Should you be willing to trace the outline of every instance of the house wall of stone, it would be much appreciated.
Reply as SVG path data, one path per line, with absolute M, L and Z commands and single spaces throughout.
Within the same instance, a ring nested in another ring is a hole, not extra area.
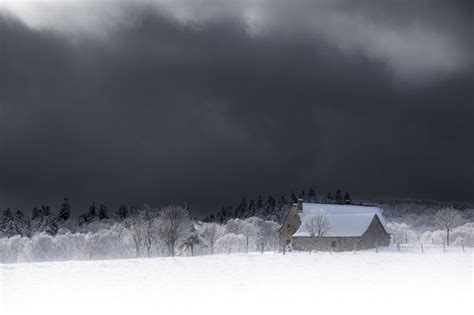
M 291 242 L 292 236 L 297 231 L 301 224 L 301 221 L 298 214 L 299 208 L 302 205 L 297 204 L 293 204 L 290 208 L 287 215 L 283 221 L 281 227 L 279 231 L 279 245 L 280 251 L 289 243 Z
M 375 216 L 368 229 L 362 236 L 359 244 L 359 248 L 362 249 L 374 248 L 376 246 L 389 246 L 390 242 L 390 235 L 386 232 L 377 216 Z
M 359 242 L 361 237 L 322 237 L 319 241 L 317 237 L 306 237 L 292 237 L 292 243 L 293 247 L 297 250 L 303 251 L 316 250 L 320 250 L 325 251 L 330 249 L 334 251 L 349 251 L 353 250 L 355 245 L 356 247 Z

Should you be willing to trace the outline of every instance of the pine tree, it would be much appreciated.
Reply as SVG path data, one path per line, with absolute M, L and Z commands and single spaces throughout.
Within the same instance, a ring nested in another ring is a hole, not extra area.
M 326 202 L 329 203 L 333 203 L 334 201 L 334 197 L 332 193 L 330 192 L 329 192 L 326 197 Z
M 307 198 L 309 202 L 315 202 L 316 200 L 316 194 L 314 189 L 312 188 L 314 187 L 310 187 L 308 191 Z
M 108 211 L 107 207 L 103 204 L 100 204 L 98 216 L 99 221 L 100 220 L 109 219 Z
M 304 201 L 306 196 L 305 197 L 305 193 L 303 189 L 299 195 L 298 194 L 298 199 L 300 199 Z
M 117 219 L 118 217 L 121 221 L 122 220 L 126 219 L 129 215 L 129 211 L 127 206 L 125 205 L 120 205 L 116 213 Z
M 250 216 L 254 216 L 256 211 L 256 204 L 255 200 L 252 199 L 249 203 L 248 209 L 249 215 Z
M 88 214 L 89 219 L 90 221 L 94 220 L 97 216 L 96 205 L 94 201 L 90 206 L 87 214 Z
M 296 203 L 298 202 L 298 198 L 297 198 L 295 193 L 293 191 L 290 198 L 292 202 L 292 203 Z
M 71 214 L 71 209 L 69 201 L 67 197 L 66 198 L 65 196 L 64 201 L 59 211 L 59 215 L 58 219 L 61 221 L 66 221 L 70 218 Z
M 21 210 L 17 210 L 13 218 L 14 225 L 16 234 L 23 236 L 26 236 L 27 234 L 27 222 L 23 213 Z
M 261 195 L 259 195 L 257 202 L 257 209 L 259 209 L 263 208 L 264 205 L 263 202 Z
M 343 203 L 343 200 L 342 193 L 340 189 L 339 188 L 336 192 L 335 197 L 336 203 L 341 204 Z
M 32 211 L 32 220 L 34 220 L 42 216 L 42 212 L 41 209 L 35 206 Z
M 344 196 L 344 201 L 346 204 L 350 204 L 352 203 L 352 199 L 349 193 L 350 192 L 346 192 Z
M 236 209 L 236 217 L 244 218 L 244 214 L 248 209 L 248 205 L 245 197 L 243 197 L 240 203 Z
M 51 215 L 51 211 L 49 206 L 42 205 L 41 208 L 42 216 L 45 217 Z
M 278 208 L 281 209 L 288 203 L 286 199 L 283 195 L 281 195 L 278 201 Z
M 16 234 L 16 230 L 14 224 L 13 216 L 11 211 L 9 207 L 7 209 L 3 211 L 2 217 L 0 220 L 0 230 L 1 234 L 6 235 L 4 236 L 10 237 L 14 236 Z

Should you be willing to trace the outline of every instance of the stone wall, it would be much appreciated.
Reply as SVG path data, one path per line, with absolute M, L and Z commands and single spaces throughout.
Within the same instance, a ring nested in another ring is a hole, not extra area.
M 374 248 L 376 246 L 389 246 L 390 242 L 390 235 L 386 232 L 377 216 L 375 216 L 368 229 L 362 236 L 359 244 L 359 248 L 362 249 Z
M 331 249 L 333 251 L 349 251 L 353 250 L 355 246 L 359 243 L 361 237 L 322 237 L 319 241 L 317 237 L 311 237 L 296 237 L 292 238 L 292 244 L 295 249 L 303 251 L 315 250 L 319 250 L 326 251 Z
M 291 242 L 292 236 L 297 231 L 301 224 L 300 218 L 298 214 L 301 204 L 293 204 L 290 208 L 287 215 L 284 220 L 279 231 L 279 248 L 281 252 L 285 246 Z

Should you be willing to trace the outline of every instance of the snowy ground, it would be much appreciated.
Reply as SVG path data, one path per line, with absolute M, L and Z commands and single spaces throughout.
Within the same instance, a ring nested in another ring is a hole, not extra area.
M 465 254 L 459 249 L 450 248 L 447 254 L 438 248 L 426 248 L 424 255 L 415 251 L 398 253 L 393 249 L 380 252 L 336 253 L 332 255 L 325 253 L 312 254 L 295 252 L 285 255 L 270 253 L 263 255 L 257 253 L 192 257 L 161 258 L 103 261 L 79 261 L 0 265 L 0 314 L 149 314 L 315 314 L 323 312 L 327 314 L 414 314 L 473 314 L 473 253 L 470 248 Z

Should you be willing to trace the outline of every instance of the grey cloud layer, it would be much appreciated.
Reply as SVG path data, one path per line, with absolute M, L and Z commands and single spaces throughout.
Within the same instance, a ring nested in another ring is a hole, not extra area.
M 293 7 L 235 4 L 231 6 L 206 5 L 199 7 L 177 3 L 167 7 L 145 4 L 131 4 L 82 6 L 75 12 L 90 12 L 87 22 L 78 17 L 66 28 L 61 26 L 72 11 L 68 6 L 59 7 L 54 15 L 35 10 L 36 20 L 16 8 L 0 16 L 0 206 L 29 207 L 42 202 L 55 202 L 67 194 L 81 206 L 92 199 L 109 203 L 165 203 L 186 200 L 202 213 L 223 203 L 262 192 L 285 192 L 315 185 L 322 193 L 339 186 L 362 196 L 383 196 L 473 200 L 473 88 L 474 77 L 468 54 L 473 49 L 466 28 L 473 25 L 466 11 L 470 5 L 453 4 L 407 6 L 386 4 L 375 7 L 365 2 L 354 5 L 339 1 L 337 5 L 313 7 L 307 4 Z

